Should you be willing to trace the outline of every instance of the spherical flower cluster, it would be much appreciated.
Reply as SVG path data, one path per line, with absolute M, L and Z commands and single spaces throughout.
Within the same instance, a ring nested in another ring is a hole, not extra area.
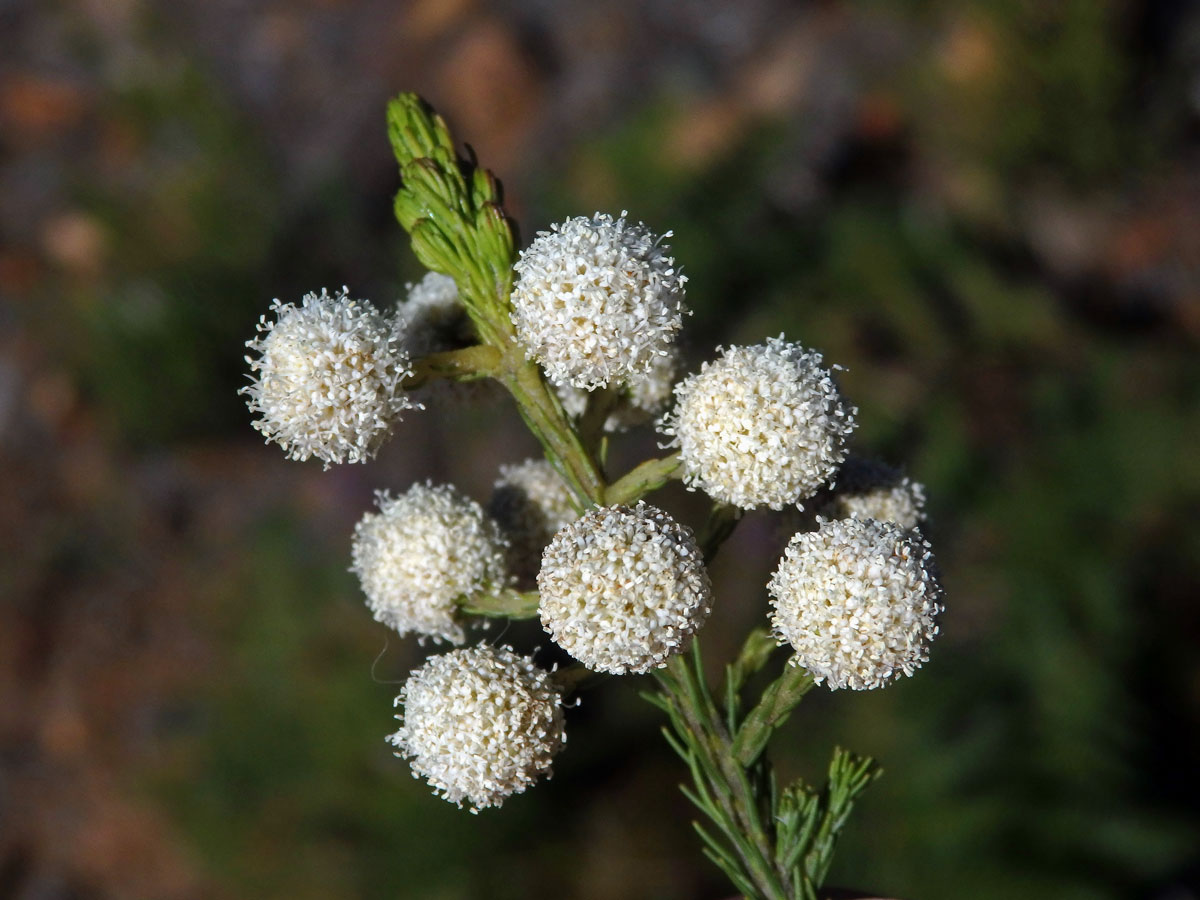
M 676 268 L 666 246 L 644 225 L 598 213 L 592 217 L 575 217 L 538 234 L 514 266 L 517 278 L 512 295 L 512 320 L 528 356 L 543 366 L 552 382 L 590 389 L 649 371 L 655 359 L 667 352 L 682 324 L 685 277 Z
M 465 800 L 475 813 L 480 808 L 500 806 L 507 797 L 525 790 L 541 776 L 550 774 L 553 758 L 565 742 L 560 695 L 547 672 L 537 667 L 531 659 L 515 654 L 510 648 L 481 645 L 432 657 L 411 674 L 395 703 L 404 705 L 400 729 L 387 739 L 398 748 L 397 756 L 409 757 L 414 777 L 424 777 L 440 796 L 460 807 Z
M 675 387 L 676 405 L 659 426 L 678 448 L 686 483 L 721 501 L 746 509 L 764 506 L 776 509 L 807 499 L 835 474 L 845 457 L 847 439 L 854 427 L 856 410 L 843 399 L 820 354 L 779 338 L 762 345 L 728 348 L 718 360 L 703 365 L 699 373 L 687 377 Z
M 543 626 L 560 646 L 590 669 L 616 674 L 641 673 L 662 665 L 667 657 L 682 650 L 688 638 L 701 627 L 711 610 L 711 584 L 692 531 L 656 508 L 640 502 L 636 508 L 620 507 L 595 508 L 557 533 L 544 552 L 538 582 L 541 596 L 539 609 Z
M 939 633 L 935 618 L 941 611 L 941 594 L 929 545 L 917 532 L 869 519 L 822 520 L 818 530 L 794 535 L 768 586 L 772 599 L 772 623 L 778 641 L 790 643 L 796 651 L 792 662 L 808 669 L 818 682 L 826 681 L 831 689 L 867 690 L 882 687 L 902 674 L 910 675 L 926 661 L 928 644 Z
M 400 382 L 412 372 L 407 354 L 399 347 L 393 326 L 368 302 L 350 299 L 346 288 L 338 295 L 307 293 L 300 306 L 273 301 L 274 323 L 263 316 L 257 328 L 260 334 L 246 345 L 259 354 L 257 359 L 247 355 L 253 381 L 239 392 L 247 395 L 249 409 L 260 417 L 252 425 L 269 440 L 280 444 L 292 459 L 305 460 L 314 456 L 326 463 L 363 462 L 373 457 L 404 410 L 415 407 L 400 389 Z
M 578 518 L 569 487 L 546 460 L 529 459 L 519 464 L 502 466 L 488 510 L 510 542 L 509 570 L 522 579 L 532 579 L 540 568 L 541 552 L 557 531 Z
M 379 513 L 367 512 L 354 529 L 351 570 L 358 576 L 375 619 L 398 631 L 458 643 L 464 641 L 463 630 L 455 619 L 456 601 L 465 595 L 502 586 L 506 581 L 505 566 L 506 541 L 478 504 L 462 495 L 451 485 L 416 484 L 404 494 L 394 498 L 381 491 L 377 496 Z
M 419 283 L 409 286 L 406 301 L 398 306 L 396 316 L 403 325 L 405 347 L 414 358 L 467 346 L 474 342 L 473 326 L 459 298 L 457 287 L 453 278 L 436 272 L 428 272 Z
M 604 430 L 610 433 L 623 431 L 649 421 L 662 412 L 670 400 L 680 358 L 679 350 L 673 346 L 665 355 L 655 357 L 648 371 L 631 377 L 620 384 L 620 396 L 615 407 L 605 421 Z M 589 391 L 567 384 L 557 386 L 558 396 L 568 414 L 575 417 L 582 416 L 587 407 Z
M 869 519 L 895 523 L 906 529 L 917 527 L 925 518 L 925 491 L 923 485 L 904 476 L 900 470 L 877 461 L 851 456 L 838 472 L 836 490 L 823 510 L 827 517 Z

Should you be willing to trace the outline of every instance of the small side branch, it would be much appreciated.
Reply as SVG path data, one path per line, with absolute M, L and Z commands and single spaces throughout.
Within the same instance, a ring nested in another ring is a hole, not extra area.
M 512 589 L 505 589 L 495 594 L 478 594 L 467 597 L 460 604 L 460 608 L 463 613 L 471 615 L 517 619 L 527 619 L 536 617 L 538 613 L 539 595 L 537 591 L 523 592 Z
M 494 376 L 497 372 L 501 361 L 501 353 L 495 346 L 481 344 L 460 349 L 432 354 L 413 361 L 413 374 L 403 381 L 405 389 L 413 389 L 439 378 L 450 380 L 465 381 Z
M 663 458 L 649 460 L 640 464 L 609 486 L 605 492 L 605 501 L 607 505 L 627 505 L 636 502 L 647 494 L 664 486 L 671 478 L 676 477 L 681 465 L 678 453 Z

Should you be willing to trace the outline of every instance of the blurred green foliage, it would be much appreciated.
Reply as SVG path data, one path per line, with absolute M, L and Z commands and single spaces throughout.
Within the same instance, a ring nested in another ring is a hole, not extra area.
M 932 663 L 915 678 L 875 695 L 812 695 L 785 730 L 780 769 L 819 773 L 834 742 L 880 758 L 884 768 L 835 862 L 834 882 L 919 898 L 1106 898 L 1155 896 L 1198 859 L 1200 664 L 1195 588 L 1200 582 L 1200 379 L 1195 338 L 1167 316 L 1110 314 L 1091 293 L 1048 270 L 1033 251 L 1023 205 L 1049 181 L 1073 197 L 1095 197 L 1161 172 L 1184 128 L 1170 94 L 1139 105 L 1126 6 L 1108 2 L 1004 0 L 966 7 L 931 1 L 873 5 L 914 31 L 952 16 L 963 28 L 966 77 L 949 78 L 935 54 L 919 54 L 880 88 L 898 105 L 902 126 L 883 134 L 853 134 L 838 158 L 800 159 L 808 122 L 761 118 L 704 165 L 684 166 L 662 146 L 664 128 L 687 114 L 681 97 L 656 96 L 540 178 L 524 236 L 564 215 L 625 207 L 655 228 L 674 228 L 673 251 L 691 278 L 690 359 L 707 358 L 712 345 L 784 332 L 848 367 L 843 384 L 862 409 L 862 445 L 908 467 L 932 497 L 931 535 L 945 570 L 949 608 Z M 657 715 L 636 705 L 633 684 L 606 684 L 579 712 L 562 776 L 494 814 L 472 818 L 430 797 L 383 745 L 394 684 L 371 684 L 368 673 L 381 636 L 362 611 L 340 546 L 314 547 L 296 525 L 303 509 L 274 509 L 247 538 L 244 568 L 225 574 L 207 619 L 227 652 L 147 789 L 173 812 L 211 875 L 235 897 L 527 897 L 552 891 L 595 897 L 576 880 L 608 866 L 636 881 L 606 896 L 720 896 L 671 797 L 678 774 L 656 734 Z M 236 396 L 241 346 L 267 299 L 359 277 L 394 286 L 416 270 L 398 255 L 399 229 L 377 230 L 334 173 L 301 199 L 289 195 L 257 133 L 198 70 L 181 61 L 169 77 L 111 96 L 107 116 L 130 134 L 146 167 L 136 181 L 110 181 L 90 169 L 74 173 L 73 199 L 106 226 L 115 267 L 102 286 L 70 286 L 42 315 L 124 444 L 143 448 L 250 431 Z M 930 204 L 907 173 L 913 159 L 970 188 L 969 202 Z M 803 166 L 817 190 L 800 202 L 779 190 Z M 408 647 L 379 666 L 380 678 L 399 679 L 416 652 Z M 589 841 L 614 856 L 588 863 Z M 648 795 L 664 809 L 637 806 Z

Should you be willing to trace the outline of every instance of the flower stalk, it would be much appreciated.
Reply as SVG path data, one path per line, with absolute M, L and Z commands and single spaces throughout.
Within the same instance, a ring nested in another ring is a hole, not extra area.
M 580 513 L 593 506 L 631 505 L 683 473 L 681 453 L 645 461 L 610 484 L 589 447 L 601 446 L 602 426 L 617 396 L 610 388 L 595 395 L 577 428 L 537 364 L 527 359 L 511 324 L 513 241 L 494 177 L 457 156 L 445 124 L 412 94 L 393 102 L 388 119 L 403 182 L 396 200 L 397 218 L 412 235 L 414 251 L 426 266 L 455 277 L 464 304 L 484 344 L 425 358 L 411 378 L 495 376 L 512 394 L 521 415 L 570 489 Z M 690 651 L 671 656 L 656 676 L 661 692 L 645 696 L 668 715 L 670 726 L 663 734 L 690 769 L 693 785 L 683 791 L 708 819 L 712 830 L 695 822 L 706 853 L 747 897 L 757 900 L 814 900 L 833 844 L 856 795 L 875 774 L 869 759 L 852 767 L 858 781 L 833 780 L 826 794 L 818 795 L 799 782 L 780 792 L 763 754 L 770 738 L 815 684 L 805 669 L 788 665 L 745 716 L 741 715 L 741 692 L 747 680 L 766 665 L 776 644 L 762 628 L 752 631 L 737 659 L 726 668 L 724 709 L 715 702 L 704 676 L 698 639 L 692 638 Z M 509 589 L 466 598 L 459 606 L 463 614 L 524 618 L 538 614 L 540 594 Z M 737 525 L 742 511 L 731 503 L 716 503 L 700 539 L 702 557 L 707 562 Z
M 387 126 L 402 178 L 393 207 L 428 275 L 393 319 L 347 295 L 309 294 L 300 307 L 275 303 L 278 323 L 260 323 L 248 401 L 258 429 L 297 459 L 360 462 L 370 458 L 404 410 L 422 408 L 403 393 L 436 380 L 494 379 L 508 390 L 546 458 L 502 467 L 488 510 L 449 485 L 417 484 L 398 497 L 382 490 L 354 530 L 352 564 L 375 619 L 401 633 L 462 645 L 467 617 L 541 620 L 542 628 L 577 662 L 552 673 L 509 648 L 482 644 L 432 657 L 412 674 L 397 700 L 405 709 L 391 743 L 445 799 L 473 810 L 498 805 L 550 773 L 551 760 L 565 742 L 561 699 L 596 673 L 654 673 L 659 689 L 644 696 L 668 716 L 664 735 L 692 775 L 683 791 L 706 821 L 693 823 L 707 855 L 749 900 L 817 900 L 838 838 L 858 797 L 880 772 L 872 760 L 835 749 L 824 786 L 778 785 L 766 753 L 772 737 L 816 684 L 871 690 L 918 669 L 937 630 L 941 593 L 928 545 L 914 526 L 923 515 L 923 491 L 894 470 L 856 464 L 851 491 L 831 495 L 857 415 L 818 353 L 777 337 L 754 347 L 732 347 L 672 388 L 679 355 L 674 342 L 685 315 L 683 276 L 662 236 L 620 214 L 575 217 L 540 233 L 520 255 L 495 176 L 459 154 L 445 122 L 413 93 L 390 103 Z M 814 497 L 847 514 L 793 537 L 769 584 L 772 628 L 753 628 L 715 692 L 706 679 L 697 635 L 713 609 L 708 564 L 748 509 L 789 507 Z M 677 450 L 639 464 L 611 482 L 604 473 L 609 435 L 661 413 L 673 394 L 676 407 L 656 424 Z M 676 478 L 715 501 L 700 534 L 643 500 Z M 746 695 L 784 642 L 795 651 L 755 698 Z

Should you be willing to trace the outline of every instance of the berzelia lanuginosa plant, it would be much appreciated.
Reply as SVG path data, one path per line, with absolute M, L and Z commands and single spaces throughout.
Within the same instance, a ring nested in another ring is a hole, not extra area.
M 676 341 L 687 320 L 686 278 L 662 235 L 624 213 L 576 216 L 541 232 L 520 252 L 493 175 L 458 154 L 445 122 L 415 95 L 402 95 L 388 109 L 388 129 L 402 179 L 394 210 L 427 274 L 392 311 L 325 289 L 270 308 L 249 346 L 251 382 L 244 390 L 257 429 L 293 459 L 335 464 L 369 461 L 403 415 L 437 415 L 436 405 L 465 395 L 427 386 L 492 380 L 509 393 L 545 457 L 497 467 L 494 496 L 480 504 L 451 485 L 415 484 L 395 494 L 382 489 L 353 532 L 351 564 L 371 614 L 387 627 L 425 643 L 452 645 L 414 670 L 397 698 L 399 729 L 388 740 L 439 796 L 473 812 L 500 805 L 548 775 L 567 738 L 563 708 L 587 671 L 655 678 L 645 697 L 667 714 L 666 738 L 686 765 L 703 850 L 747 898 L 817 900 L 838 837 L 860 792 L 878 775 L 874 761 L 835 749 L 823 784 L 777 784 L 766 756 L 768 740 L 811 688 L 874 690 L 913 673 L 925 662 L 943 604 L 935 565 L 923 534 L 924 489 L 887 465 L 848 454 L 857 411 L 838 385 L 837 369 L 816 350 L 779 335 L 752 346 L 717 347 L 693 373 L 684 375 Z M 744 513 L 809 506 L 809 529 L 793 536 L 768 583 L 770 614 L 747 637 L 716 688 L 705 679 L 700 652 L 704 623 L 717 605 L 706 566 Z M 577 662 L 552 671 L 507 646 L 470 642 L 469 623 L 496 618 L 539 618 L 545 633 Z M 608 441 L 638 425 L 656 427 L 666 453 L 613 478 L 606 467 Z M 695 529 L 645 499 L 674 478 L 711 498 L 711 514 Z M 788 664 L 757 696 L 748 696 L 748 682 L 782 646 Z

